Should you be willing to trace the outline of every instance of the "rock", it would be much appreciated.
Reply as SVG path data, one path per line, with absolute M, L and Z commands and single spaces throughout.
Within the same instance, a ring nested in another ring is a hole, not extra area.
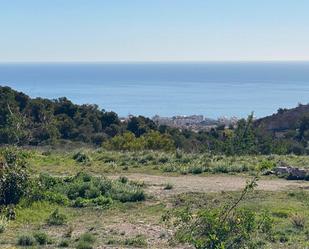
M 309 177 L 309 170 L 307 169 L 295 167 L 289 166 L 279 166 L 275 168 L 274 171 L 276 175 L 286 175 L 287 177 L 287 179 L 303 180 L 307 178 L 308 175 Z

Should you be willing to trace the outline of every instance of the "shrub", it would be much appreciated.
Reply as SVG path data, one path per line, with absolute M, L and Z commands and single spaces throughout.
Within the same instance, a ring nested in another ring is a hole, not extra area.
M 162 169 L 163 172 L 168 172 L 166 173 L 173 172 L 177 172 L 178 171 L 177 167 L 176 167 L 173 165 L 164 165 Z
M 118 180 L 122 183 L 125 184 L 128 182 L 128 178 L 124 176 L 120 176 Z
M 167 183 L 164 188 L 165 190 L 169 190 L 173 189 L 173 185 L 169 183 Z
M 110 204 L 111 206 L 113 202 L 111 198 L 109 197 L 100 196 L 97 198 L 92 200 L 92 204 L 93 203 L 102 207 L 105 207 L 106 208 L 110 206 Z
M 74 229 L 72 225 L 70 225 L 65 232 L 64 237 L 67 238 L 71 238 L 72 236 L 72 232 L 73 234 Z
M 189 173 L 196 174 L 200 174 L 204 172 L 204 168 L 201 166 L 195 166 L 189 169 Z
M 0 219 L 0 234 L 4 232 L 8 224 L 8 220 L 5 216 L 1 216 Z
M 268 160 L 264 160 L 260 163 L 259 167 L 261 171 L 270 170 L 276 167 L 276 163 L 274 161 Z
M 22 197 L 25 196 L 29 182 L 29 176 L 24 154 L 21 150 L 11 147 L 9 147 L 0 152 L 0 164 L 2 168 L 0 172 L 0 205 L 17 204 Z
M 169 158 L 164 156 L 162 158 L 161 156 L 158 160 L 158 163 L 164 164 L 168 162 L 169 160 Z
M 222 207 L 209 207 L 196 210 L 190 210 L 188 207 L 172 210 L 163 217 L 163 220 L 168 221 L 172 221 L 170 225 L 176 228 L 175 238 L 183 243 L 188 243 L 195 247 L 200 249 L 205 248 L 209 249 L 228 248 L 252 248 L 256 241 L 255 240 L 257 234 L 270 233 L 272 226 L 272 221 L 266 212 L 260 216 L 251 210 L 239 207 L 240 202 L 244 199 L 245 195 L 256 186 L 257 177 L 254 177 L 246 186 L 239 198 L 229 205 L 222 205 Z
M 89 201 L 88 200 L 81 197 L 80 197 L 76 198 L 76 199 L 73 204 L 73 206 L 79 208 L 86 207 L 89 203 Z
M 112 199 L 118 200 L 122 202 L 132 202 L 141 201 L 145 200 L 145 195 L 143 190 L 138 187 L 127 184 L 123 184 L 115 182 L 113 185 L 112 189 L 110 191 L 110 195 Z
M 69 243 L 70 245 L 69 240 L 64 240 L 60 241 L 61 242 L 57 245 L 60 247 L 69 247 Z
M 50 244 L 52 241 L 46 233 L 42 232 L 38 232 L 33 235 L 33 236 L 38 244 L 41 245 L 43 245 Z
M 226 165 L 221 165 L 214 167 L 213 170 L 214 173 L 228 173 L 229 171 L 229 167 Z
M 66 223 L 67 219 L 66 215 L 60 213 L 59 210 L 60 209 L 55 209 L 51 214 L 48 219 L 47 221 L 48 225 L 57 225 L 55 226 L 64 225 Z
M 21 235 L 18 239 L 17 244 L 20 246 L 31 246 L 35 245 L 35 239 L 30 235 Z
M 50 191 L 46 191 L 44 194 L 44 199 L 52 203 L 55 203 L 61 205 L 68 205 L 69 203 L 69 199 L 64 195 L 60 193 Z
M 143 136 L 145 141 L 145 149 L 152 150 L 157 150 L 170 151 L 175 149 L 175 146 L 173 141 L 170 136 L 166 134 L 162 134 L 156 131 L 150 131 Z
M 126 132 L 122 135 L 118 135 L 109 140 L 103 144 L 103 147 L 113 150 L 133 151 L 148 150 L 157 150 L 170 151 L 176 148 L 175 147 L 174 143 L 170 136 L 166 134 L 162 134 L 156 131 L 150 131 L 141 136 L 137 137 L 131 132 Z
M 80 241 L 80 243 L 79 241 L 76 247 L 76 249 L 93 249 L 93 245 L 90 243 L 84 241 Z
M 303 230 L 305 226 L 306 221 L 305 217 L 299 214 L 293 214 L 291 217 L 291 222 L 294 227 L 300 230 Z
M 82 152 L 77 152 L 77 153 L 73 155 L 73 158 L 76 162 L 81 163 L 89 163 L 90 161 L 90 157 L 86 154 Z
M 131 238 L 127 238 L 124 243 L 124 244 L 128 246 L 139 247 L 145 247 L 147 246 L 147 242 L 145 236 L 143 235 L 136 235 L 135 237 Z
M 86 233 L 82 234 L 79 240 L 82 241 L 90 243 L 94 243 L 96 240 L 95 236 L 93 234 L 89 233 Z
M 90 233 L 85 233 L 80 236 L 82 237 L 80 237 L 76 248 L 79 249 L 92 249 L 93 247 L 93 245 L 96 240 L 96 238 Z

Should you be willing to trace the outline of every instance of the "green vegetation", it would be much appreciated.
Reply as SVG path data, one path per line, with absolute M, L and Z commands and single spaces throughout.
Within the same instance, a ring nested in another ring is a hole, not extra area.
M 51 238 L 45 233 L 43 232 L 35 232 L 33 236 L 38 244 L 40 245 L 44 245 L 51 244 L 52 242 Z
M 103 245 L 130 247 L 172 248 L 184 243 L 199 249 L 206 248 L 220 249 L 229 248 L 309 248 L 308 210 L 309 196 L 306 190 L 308 181 L 297 185 L 267 174 L 278 165 L 285 164 L 303 168 L 309 168 L 308 147 L 309 120 L 306 105 L 290 110 L 279 110 L 276 115 L 255 121 L 253 115 L 239 121 L 235 127 L 217 127 L 207 131 L 196 132 L 157 125 L 150 119 L 140 116 L 121 122 L 116 113 L 100 110 L 94 105 L 76 105 L 65 98 L 56 100 L 32 99 L 7 87 L 0 87 L 0 144 L 5 146 L 0 147 L 0 244 L 7 248 L 14 246 L 91 249 Z M 279 185 L 275 188 L 255 189 L 259 172 L 265 185 L 268 181 Z M 217 188 L 211 185 L 210 192 L 203 193 L 206 180 L 214 178 L 224 185 Z M 247 179 L 254 177 L 242 190 L 224 182 Z M 200 180 L 203 188 L 195 188 Z M 154 178 L 150 174 L 156 175 L 156 182 L 152 182 Z M 298 119 L 292 122 L 291 116 Z
M 93 247 L 94 242 L 95 244 L 96 238 L 91 234 L 89 233 L 85 233 L 79 238 L 78 243 L 76 248 L 79 249 L 92 249 Z
M 171 151 L 175 149 L 173 142 L 170 137 L 166 134 L 161 134 L 156 131 L 151 131 L 139 137 L 135 137 L 134 133 L 129 132 L 125 132 L 124 134 L 116 136 L 103 144 L 103 147 L 110 150 L 131 151 L 154 150 Z
M 38 174 L 45 172 L 53 175 L 76 174 L 82 170 L 96 174 L 102 175 L 110 173 L 143 173 L 184 175 L 189 174 L 197 175 L 198 174 L 245 174 L 249 175 L 259 170 L 261 166 L 271 169 L 283 162 L 296 167 L 308 168 L 309 160 L 308 156 L 284 155 L 251 155 L 235 156 L 215 155 L 207 153 L 187 153 L 178 151 L 174 152 L 152 151 L 126 151 L 122 152 L 116 151 L 109 151 L 102 149 L 80 149 L 77 151 L 66 151 L 24 150 L 24 154 L 28 154 L 28 162 L 32 165 L 32 169 Z M 86 158 L 92 158 L 86 163 L 80 163 L 74 159 L 75 155 L 81 153 L 88 157 Z
M 189 208 L 177 210 L 172 216 L 167 215 L 163 218 L 168 221 L 172 219 L 172 225 L 177 228 L 175 237 L 181 242 L 187 242 L 197 248 L 203 249 L 204 248 L 214 249 L 225 248 L 232 248 L 236 247 L 241 248 L 253 248 L 260 247 L 264 244 L 261 239 L 265 240 L 272 232 L 272 218 L 266 213 L 260 217 L 250 209 L 242 208 L 238 207 L 251 189 L 252 191 L 257 184 L 258 177 L 254 177 L 252 181 L 248 182 L 240 197 L 227 206 L 212 208 L 199 209 L 198 211 L 192 212 Z
M 58 226 L 63 225 L 65 224 L 67 219 L 66 215 L 59 212 L 59 209 L 57 209 L 53 211 L 50 215 L 47 220 L 47 224 L 49 225 L 53 225 Z
M 101 110 L 95 105 L 77 105 L 65 98 L 51 100 L 39 98 L 33 99 L 8 87 L 0 87 L 0 144 L 28 145 L 37 146 L 47 145 L 62 148 L 79 146 L 82 144 L 90 146 L 99 146 L 103 145 L 106 149 L 126 151 L 155 150 L 168 151 L 179 149 L 188 152 L 204 152 L 213 154 L 238 155 L 278 154 L 282 155 L 287 154 L 307 155 L 309 151 L 307 147 L 309 136 L 309 110 L 308 106 L 302 106 L 286 111 L 281 110 L 275 115 L 254 121 L 252 114 L 246 119 L 241 119 L 235 127 L 218 126 L 207 131 L 196 132 L 188 130 L 181 130 L 166 126 L 159 126 L 150 119 L 142 116 L 134 117 L 121 122 L 116 113 Z M 88 158 L 78 157 L 75 159 L 87 163 Z
M 35 244 L 35 240 L 33 236 L 29 235 L 21 235 L 18 239 L 18 240 L 17 244 L 21 246 L 33 246 Z
M 115 152 L 100 150 L 81 149 L 77 151 L 67 152 L 22 149 L 14 147 L 1 148 L 1 165 L 10 168 L 21 167 L 25 173 L 24 192 L 16 187 L 16 193 L 11 189 L 13 196 L 18 196 L 14 202 L 2 201 L 1 216 L 3 220 L 3 231 L 0 238 L 0 243 L 10 246 L 42 246 L 47 245 L 74 248 L 95 248 L 99 245 L 111 245 L 127 247 L 141 247 L 174 248 L 179 243 L 188 243 L 198 248 L 283 248 L 306 248 L 308 235 L 308 211 L 309 196 L 306 190 L 293 189 L 274 192 L 253 190 L 254 181 L 243 191 L 211 193 L 194 193 L 187 184 L 188 193 L 179 194 L 178 186 L 168 182 L 153 185 L 139 181 L 131 181 L 129 176 L 108 177 L 104 171 L 110 166 L 110 172 L 143 172 L 148 171 L 157 174 L 173 175 L 182 174 L 184 164 L 188 169 L 187 173 L 196 178 L 200 167 L 210 168 L 202 174 L 240 174 L 248 177 L 256 172 L 274 167 L 280 160 L 297 165 L 306 165 L 309 159 L 301 156 L 247 156 L 231 157 L 206 154 L 190 154 L 179 151 L 171 152 L 148 151 L 142 152 Z M 85 163 L 75 159 L 77 154 L 84 158 L 91 158 Z M 178 171 L 168 172 L 164 169 L 172 164 Z M 240 164 L 248 167 L 248 171 L 236 171 Z M 72 171 L 63 176 L 63 170 L 66 166 Z M 170 228 L 160 221 L 169 220 Z M 15 180 L 19 182 L 18 176 Z M 124 166 L 128 167 L 125 171 Z

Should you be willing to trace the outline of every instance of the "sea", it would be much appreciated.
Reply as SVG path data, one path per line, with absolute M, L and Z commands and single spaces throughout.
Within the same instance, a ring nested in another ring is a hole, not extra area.
M 0 63 L 0 85 L 10 87 L 34 97 L 41 97 L 55 99 L 65 96 L 77 104 L 97 104 L 99 108 L 108 111 L 114 111 L 122 117 L 129 115 L 143 115 L 149 117 L 156 115 L 169 117 L 177 115 L 187 115 L 200 114 L 209 118 L 228 117 L 245 117 L 253 111 L 256 117 L 266 116 L 276 112 L 280 108 L 289 108 L 294 107 L 301 103 L 306 105 L 309 101 L 309 62 L 198 62 L 174 63 L 169 63 Z

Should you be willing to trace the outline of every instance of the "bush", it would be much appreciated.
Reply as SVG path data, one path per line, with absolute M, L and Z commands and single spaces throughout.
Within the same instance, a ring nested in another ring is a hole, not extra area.
M 8 220 L 5 216 L 1 216 L 0 219 L 0 234 L 4 232 L 8 224 Z
M 57 225 L 55 226 L 63 225 L 67 222 L 67 218 L 66 215 L 60 213 L 59 210 L 60 209 L 55 209 L 51 214 L 48 219 L 47 221 L 48 225 Z
M 196 210 L 190 210 L 189 207 L 181 208 L 172 210 L 163 217 L 163 220 L 172 222 L 170 224 L 174 229 L 176 228 L 175 238 L 182 243 L 188 243 L 197 248 L 201 249 L 205 248 L 209 249 L 230 248 L 251 248 L 256 242 L 255 238 L 257 234 L 264 234 L 268 237 L 272 229 L 272 220 L 266 212 L 261 215 L 258 215 L 254 212 L 246 208 L 240 208 L 239 205 L 244 198 L 246 194 L 256 186 L 257 177 L 254 177 L 252 181 L 248 182 L 245 188 L 239 198 L 229 205 L 224 204 L 222 207 L 209 207 Z
M 21 235 L 18 239 L 17 244 L 20 246 L 31 246 L 35 245 L 35 241 L 34 237 L 33 237 L 30 235 Z
M 80 208 L 88 206 L 89 202 L 88 200 L 81 197 L 80 197 L 76 198 L 76 199 L 73 204 L 74 207 Z
M 82 234 L 79 240 L 82 241 L 90 243 L 94 243 L 96 240 L 95 236 L 93 234 L 89 233 L 86 233 Z
M 112 205 L 113 202 L 111 198 L 109 197 L 100 196 L 97 198 L 92 200 L 92 204 L 93 203 L 102 207 L 106 208 Z
M 196 174 L 200 174 L 204 172 L 204 167 L 200 166 L 195 166 L 189 169 L 189 173 Z
M 226 165 L 220 165 L 213 168 L 213 170 L 214 173 L 229 173 L 229 171 L 230 171 L 228 166 Z
M 77 153 L 73 155 L 73 158 L 76 162 L 81 163 L 89 163 L 90 161 L 90 157 L 86 154 L 82 152 L 77 152 Z
M 60 241 L 61 242 L 57 245 L 60 247 L 69 247 L 69 243 L 70 245 L 69 240 L 64 240 Z
M 106 178 L 95 177 L 84 173 L 78 173 L 76 176 L 63 178 L 60 177 L 42 176 L 38 179 L 32 181 L 32 187 L 31 192 L 25 200 L 27 201 L 35 201 L 44 200 L 61 205 L 66 205 L 71 204 L 72 206 L 81 208 L 83 207 L 97 205 L 107 209 L 113 202 L 113 200 L 118 200 L 122 202 L 130 202 L 141 201 L 145 199 L 145 195 L 143 190 L 144 184 L 141 182 L 131 182 L 125 177 L 121 177 L 117 180 L 110 180 Z M 50 217 L 52 223 L 56 217 Z
M 118 180 L 122 183 L 125 184 L 129 181 L 127 177 L 124 176 L 120 176 Z
M 122 135 L 118 135 L 109 140 L 103 144 L 104 147 L 111 150 L 133 151 L 148 150 L 157 150 L 170 151 L 175 149 L 174 143 L 170 136 L 166 134 L 162 134 L 156 131 L 150 131 L 141 136 L 137 137 L 131 132 L 126 132 Z
M 93 245 L 91 243 L 83 241 L 82 241 L 78 242 L 78 243 L 76 247 L 76 249 L 93 249 Z
M 0 152 L 0 164 L 2 168 L 0 172 L 0 205 L 17 204 L 22 197 L 26 195 L 27 189 L 29 182 L 29 176 L 24 154 L 21 150 L 11 147 L 9 147 Z
M 305 226 L 306 221 L 305 217 L 299 214 L 295 214 L 291 216 L 291 222 L 294 227 L 300 230 L 303 230 Z
M 164 188 L 165 190 L 169 190 L 173 189 L 173 185 L 169 183 L 167 183 Z
M 115 182 L 110 192 L 110 195 L 112 199 L 118 200 L 122 202 L 134 202 L 141 201 L 145 200 L 145 195 L 143 190 L 135 186 L 130 185 L 126 184 L 123 184 Z
M 163 165 L 162 171 L 165 172 L 169 173 L 172 172 L 177 172 L 178 170 L 176 166 L 172 165 L 165 165 L 164 167 Z
M 42 232 L 38 232 L 33 235 L 33 236 L 38 244 L 41 245 L 51 244 L 52 241 L 46 233 Z
M 93 247 L 94 242 L 95 244 L 96 239 L 93 234 L 88 233 L 84 233 L 79 239 L 79 241 L 76 248 L 79 249 L 92 249 Z
M 124 244 L 128 246 L 139 247 L 145 247 L 147 246 L 147 242 L 145 236 L 143 235 L 138 235 L 132 238 L 127 238 L 124 243 Z
M 44 199 L 47 201 L 61 205 L 68 205 L 69 203 L 69 199 L 64 195 L 63 194 L 50 191 L 46 191 L 44 194 Z

